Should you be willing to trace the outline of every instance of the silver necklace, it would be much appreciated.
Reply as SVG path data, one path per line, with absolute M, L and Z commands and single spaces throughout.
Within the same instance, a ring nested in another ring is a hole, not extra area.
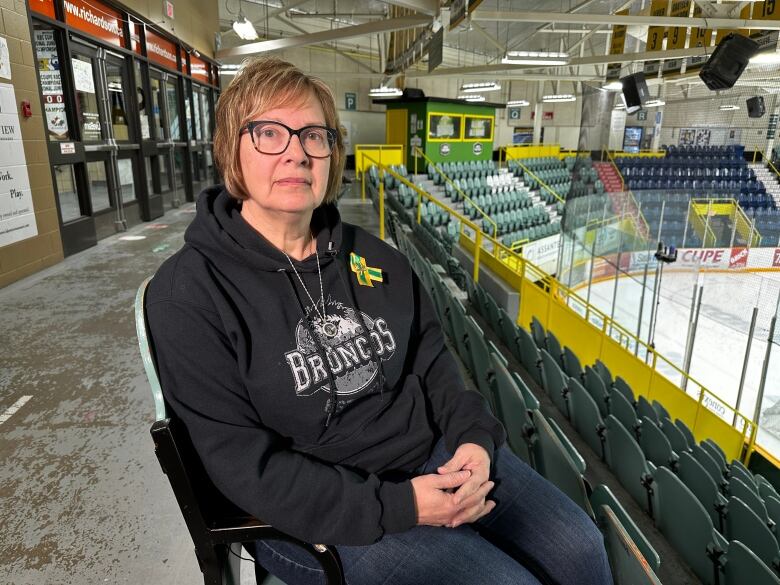
M 304 283 L 294 264 L 284 250 L 281 250 L 290 264 L 295 274 L 321 320 L 322 324 L 322 330 L 327 338 L 335 338 L 338 332 L 338 328 L 334 323 L 327 321 L 327 316 L 324 298 L 323 285 L 318 251 L 315 242 L 315 255 L 316 255 L 321 297 L 322 313 Z M 314 240 L 313 234 L 311 239 Z

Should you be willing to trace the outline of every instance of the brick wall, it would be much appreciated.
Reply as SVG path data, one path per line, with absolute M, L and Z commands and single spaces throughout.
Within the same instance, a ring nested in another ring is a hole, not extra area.
M 25 2 L 18 0 L 0 0 L 0 35 L 7 40 L 11 65 L 11 84 L 14 88 L 19 117 L 37 227 L 38 235 L 0 248 L 0 287 L 4 286 L 63 260 L 63 253 L 43 119 L 41 110 L 35 62 L 30 37 L 29 21 Z M 29 118 L 22 117 L 20 104 L 24 100 L 30 100 L 33 115 Z M 0 78 L 0 82 L 9 83 L 7 79 Z

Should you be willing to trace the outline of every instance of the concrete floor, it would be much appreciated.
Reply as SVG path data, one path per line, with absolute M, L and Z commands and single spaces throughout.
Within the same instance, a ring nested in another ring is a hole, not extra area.
M 42 272 L 0 290 L 0 527 L 0 584 L 25 585 L 139 584 L 180 585 L 202 583 L 191 541 L 170 488 L 154 455 L 149 429 L 154 419 L 153 402 L 140 360 L 134 329 L 133 302 L 138 285 L 183 244 L 183 231 L 194 216 L 194 203 L 169 212 L 162 218 L 100 241 L 98 245 Z M 369 203 L 356 200 L 354 184 L 339 204 L 345 219 L 378 233 L 377 215 Z M 255 583 L 250 567 L 241 583 Z M 10 406 L 23 404 L 6 419 Z

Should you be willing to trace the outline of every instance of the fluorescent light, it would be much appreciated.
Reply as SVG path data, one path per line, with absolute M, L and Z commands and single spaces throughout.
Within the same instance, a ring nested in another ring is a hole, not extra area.
M 373 97 L 395 97 L 400 96 L 404 93 L 400 88 L 381 86 L 377 88 L 370 88 L 369 95 Z
M 571 94 L 556 94 L 554 95 L 547 95 L 543 96 L 542 101 L 546 103 L 556 103 L 576 101 L 576 97 Z
M 521 99 L 519 100 L 513 100 L 506 102 L 506 106 L 512 107 L 513 106 L 517 107 L 521 107 L 530 105 L 528 100 Z
M 622 90 L 623 87 L 621 82 L 619 81 L 612 81 L 602 86 L 602 89 L 610 91 L 618 91 Z
M 472 83 L 464 83 L 461 87 L 461 91 L 466 92 L 478 92 L 493 91 L 500 90 L 502 87 L 495 82 L 476 82 Z
M 626 106 L 624 103 L 620 102 L 614 106 L 614 109 L 619 110 L 621 110 L 626 108 Z
M 725 105 L 721 105 L 719 108 L 720 111 L 733 111 L 738 110 L 741 108 L 737 105 L 729 104 Z
M 749 60 L 750 64 L 757 64 L 761 65 L 772 64 L 776 64 L 780 63 L 780 53 L 772 52 L 763 52 L 754 56 Z
M 502 64 L 529 65 L 566 65 L 569 61 L 569 57 L 567 53 L 542 51 L 509 51 L 502 59 Z
M 480 102 L 485 101 L 485 97 L 481 95 L 477 95 L 466 94 L 462 95 L 459 95 L 457 99 L 459 99 L 471 102 Z
M 643 106 L 646 107 L 657 107 L 664 106 L 666 102 L 658 99 L 652 99 L 654 100 L 649 100 L 644 103 Z
M 241 20 L 233 21 L 232 27 L 236 34 L 243 40 L 255 40 L 259 38 L 256 30 L 254 26 L 246 17 L 242 17 Z

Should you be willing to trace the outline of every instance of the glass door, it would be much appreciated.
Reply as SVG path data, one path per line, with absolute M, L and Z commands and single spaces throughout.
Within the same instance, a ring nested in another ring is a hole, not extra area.
M 187 163 L 188 159 L 187 136 L 182 110 L 184 102 L 182 98 L 182 83 L 183 79 L 177 76 L 168 75 L 163 81 L 164 105 L 164 125 L 168 130 L 168 139 L 172 144 L 170 156 L 172 160 L 170 165 L 172 192 L 172 206 L 177 207 L 187 199 Z

